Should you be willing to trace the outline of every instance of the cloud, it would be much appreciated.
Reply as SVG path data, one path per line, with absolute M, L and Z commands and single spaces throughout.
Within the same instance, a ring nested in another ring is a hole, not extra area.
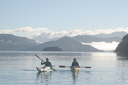
M 32 27 L 26 27 L 22 28 L 18 28 L 15 30 L 13 31 L 16 32 L 40 32 L 49 31 L 49 29 L 47 28 L 37 28 L 33 29 Z
M 101 33 L 109 34 L 113 32 L 120 32 L 125 31 L 123 32 L 128 32 L 128 28 L 124 28 L 120 27 L 121 28 L 113 29 L 98 29 L 93 31 L 89 30 L 79 29 L 75 29 L 70 31 L 66 31 L 54 32 L 52 31 L 42 32 L 40 36 L 47 37 L 47 38 L 51 38 L 58 37 L 67 36 L 71 37 L 79 35 L 93 35 Z
M 24 32 L 22 33 L 27 32 L 29 32 L 27 33 L 32 32 L 40 32 L 49 31 L 49 29 L 47 28 L 37 28 L 33 29 L 32 27 L 22 27 L 24 28 L 19 28 L 12 30 L 0 30 L 1 35 L 2 34 L 9 33 L 19 33 Z
M 67 35 L 69 33 L 66 31 L 55 32 L 51 31 L 46 31 L 48 32 L 42 32 L 40 35 L 40 36 L 49 38 L 60 37 Z
M 0 30 L 0 34 L 7 34 L 10 33 L 8 34 L 13 33 L 15 32 L 12 30 Z
M 33 31 L 32 27 L 27 27 L 23 28 L 18 28 L 15 30 L 13 31 L 16 32 L 32 32 Z
M 35 37 L 40 36 L 40 33 L 34 33 L 28 37 L 31 38 L 31 39 Z
M 67 36 L 71 37 L 79 35 L 93 35 L 101 33 L 109 34 L 110 33 L 119 31 L 118 32 L 122 31 L 127 32 L 128 32 L 128 27 L 124 28 L 121 27 L 116 29 L 102 29 L 92 30 L 94 31 L 91 30 L 77 29 L 72 30 L 68 31 L 61 31 L 57 32 L 51 31 L 47 28 L 38 28 L 26 27 L 22 27 L 24 28 L 19 28 L 12 30 L 0 30 L 0 34 L 14 34 L 19 35 L 17 34 L 22 34 L 23 37 L 25 33 L 25 37 L 29 37 L 33 38 L 31 37 L 41 36 L 49 38 L 60 37 Z
M 100 50 L 108 51 L 112 51 L 115 50 L 119 43 L 119 42 L 114 41 L 111 43 L 103 42 L 99 42 L 85 43 L 81 43 L 85 45 L 90 45 Z
M 85 31 L 86 34 L 93 35 L 101 33 L 109 34 L 115 32 L 123 32 L 121 31 L 126 32 L 128 32 L 128 27 L 126 28 L 118 27 L 120 28 L 114 29 L 99 29 L 92 31 L 88 30 L 90 31 Z

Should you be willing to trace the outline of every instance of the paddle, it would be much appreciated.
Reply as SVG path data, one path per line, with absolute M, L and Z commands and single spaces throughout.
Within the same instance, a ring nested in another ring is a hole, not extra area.
M 61 68 L 70 67 L 72 66 L 68 66 L 60 65 L 59 67 Z M 85 66 L 81 66 L 80 68 L 92 68 L 88 66 L 83 67 Z
M 36 53 L 35 56 L 39 59 L 43 61 L 43 59 L 41 59 Z M 58 70 L 54 69 L 52 70 L 56 71 Z M 56 65 L 51 66 L 54 67 Z
M 41 59 L 36 53 L 35 56 L 39 59 L 43 61 L 43 59 Z

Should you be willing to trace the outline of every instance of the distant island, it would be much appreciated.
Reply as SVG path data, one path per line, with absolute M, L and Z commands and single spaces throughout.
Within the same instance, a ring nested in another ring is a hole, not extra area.
M 123 37 L 121 42 L 120 42 L 115 50 L 115 52 L 126 53 L 128 54 L 128 34 Z
M 58 47 L 47 47 L 42 50 L 44 51 L 62 51 L 62 49 Z

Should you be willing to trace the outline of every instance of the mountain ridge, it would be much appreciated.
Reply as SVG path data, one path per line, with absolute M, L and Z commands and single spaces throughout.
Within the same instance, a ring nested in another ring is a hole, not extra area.
M 120 42 L 121 40 L 122 39 L 118 37 L 104 38 L 99 38 L 94 36 L 86 35 L 77 35 L 79 36 L 71 37 L 74 39 L 78 41 L 86 43 L 97 42 L 104 42 L 102 41 L 107 42 L 114 42 L 112 41 Z
M 80 42 L 73 39 L 69 37 L 65 36 L 66 37 L 63 37 L 55 41 L 49 41 L 39 45 L 30 49 L 34 50 L 41 51 L 45 48 L 47 47 L 51 47 L 55 46 L 60 48 L 64 51 L 78 51 L 91 52 L 89 51 L 96 52 L 101 52 L 101 50 L 99 50 L 89 45 L 84 45 L 80 43 Z
M 118 32 L 119 31 L 111 33 L 110 34 L 106 34 L 102 33 L 94 35 L 96 37 L 103 38 L 107 38 L 116 37 L 123 38 L 123 36 L 124 36 L 128 33 L 126 32 L 122 32 L 124 31 Z
M 11 34 L 0 34 L 0 51 L 19 51 L 20 49 L 20 51 L 30 47 L 34 45 L 37 45 L 36 41 L 35 41 L 31 39 L 29 39 L 25 37 L 21 37 L 15 36 Z
M 95 41 L 96 42 L 103 42 L 101 41 L 110 42 L 114 42 L 112 41 L 120 42 L 122 37 L 128 33 L 124 32 L 115 32 L 108 34 L 102 33 L 94 35 L 81 35 L 73 36 L 72 38 L 78 37 L 79 36 L 83 36 L 81 37 L 85 36 L 84 40 L 86 38 L 90 40 L 86 40 L 86 41 L 90 42 L 90 43 Z M 36 36 L 38 37 L 34 38 L 33 39 L 43 43 L 49 41 L 53 40 L 57 40 L 58 39 L 63 37 L 61 37 L 49 38 L 41 36 Z M 85 41 L 84 42 L 87 43 Z
M 122 38 L 122 40 L 118 45 L 115 50 L 115 52 L 125 53 L 128 54 L 128 34 L 126 35 Z

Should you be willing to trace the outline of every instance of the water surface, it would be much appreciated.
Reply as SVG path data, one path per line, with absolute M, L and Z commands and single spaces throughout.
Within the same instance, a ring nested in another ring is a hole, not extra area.
M 36 52 L 27 51 L 29 52 L 7 52 L 2 51 L 1 53 L 0 51 L 0 85 L 128 85 L 128 57 L 124 56 L 118 56 L 114 53 L 110 52 L 93 52 L 95 53 L 89 52 Z M 41 67 L 40 62 L 41 64 L 41 60 L 37 58 L 34 54 L 36 54 L 40 56 L 40 58 L 44 59 L 49 58 L 53 65 L 55 65 L 55 67 L 57 71 L 50 72 L 46 72 L 38 73 L 36 69 L 36 67 Z M 79 73 L 74 75 L 70 70 L 70 68 L 59 68 L 59 64 L 60 65 L 70 66 L 73 59 L 74 58 L 76 58 L 81 66 L 91 66 L 91 68 L 81 68 Z

